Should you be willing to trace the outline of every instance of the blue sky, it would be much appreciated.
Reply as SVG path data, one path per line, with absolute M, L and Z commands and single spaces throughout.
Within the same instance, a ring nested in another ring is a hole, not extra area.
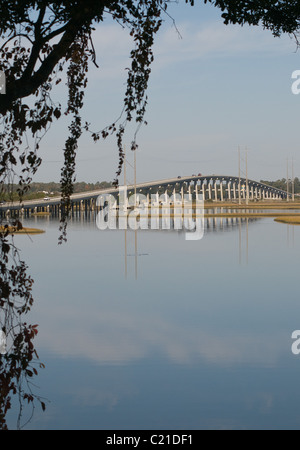
M 153 64 L 148 94 L 149 100 L 146 118 L 148 125 L 140 130 L 138 137 L 137 166 L 137 182 L 188 175 L 195 173 L 238 175 L 238 146 L 243 159 L 247 147 L 248 159 L 248 176 L 252 179 L 278 179 L 286 176 L 287 159 L 294 161 L 294 174 L 299 177 L 300 161 L 298 154 L 300 146 L 298 124 L 300 117 L 300 95 L 292 95 L 292 72 L 300 69 L 300 55 L 293 40 L 288 37 L 274 38 L 269 31 L 258 28 L 223 25 L 220 10 L 208 5 L 198 4 L 194 8 L 182 2 L 174 3 L 169 11 L 174 19 L 181 36 L 176 31 L 168 16 L 157 37 L 154 49 L 155 60 Z M 99 130 L 116 119 L 121 111 L 125 88 L 128 58 L 132 43 L 127 31 L 108 19 L 95 30 L 94 42 L 99 70 L 91 64 L 83 118 L 91 123 L 93 128 Z M 118 163 L 118 155 L 114 138 L 95 144 L 87 134 L 81 139 L 77 159 L 77 181 L 93 182 L 114 179 Z M 62 162 L 62 154 L 68 123 L 64 119 L 59 123 L 55 123 L 42 142 L 41 153 L 43 163 L 33 181 L 59 181 Z M 133 182 L 133 155 L 129 149 L 135 128 L 129 126 L 125 138 L 128 163 L 127 170 L 128 182 Z M 62 85 L 56 93 L 56 99 L 63 100 L 66 89 Z M 245 161 L 241 160 L 241 169 L 245 172 Z

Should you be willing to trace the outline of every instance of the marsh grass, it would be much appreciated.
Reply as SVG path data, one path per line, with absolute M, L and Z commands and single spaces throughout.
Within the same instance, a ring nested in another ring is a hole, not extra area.
M 0 233 L 5 233 L 8 231 L 9 234 L 33 234 L 40 234 L 45 233 L 45 231 L 40 229 L 34 228 L 22 227 L 24 228 L 19 229 L 15 226 L 2 226 L 4 225 L 0 226 Z

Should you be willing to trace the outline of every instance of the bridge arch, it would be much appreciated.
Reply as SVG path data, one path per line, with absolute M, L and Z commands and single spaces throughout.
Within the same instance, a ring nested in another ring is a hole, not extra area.
M 283 190 L 249 179 L 234 176 L 214 175 L 200 175 L 186 176 L 140 183 L 135 186 L 131 185 L 127 186 L 127 193 L 133 193 L 140 194 L 149 198 L 154 194 L 182 195 L 188 193 L 192 198 L 196 198 L 201 195 L 203 200 L 220 201 L 231 201 L 272 200 L 285 200 L 292 197 L 292 195 Z M 0 214 L 2 218 L 7 214 L 13 215 L 18 214 L 30 215 L 31 211 L 48 211 L 54 214 L 58 214 L 61 206 L 61 198 L 53 198 L 46 201 L 40 200 L 25 201 L 21 204 L 17 203 L 8 203 L 0 206 Z M 119 190 L 113 187 L 99 191 L 93 191 L 71 195 L 72 207 L 72 212 L 83 211 L 91 211 L 96 209 L 97 199 L 99 195 L 112 194 L 118 199 Z

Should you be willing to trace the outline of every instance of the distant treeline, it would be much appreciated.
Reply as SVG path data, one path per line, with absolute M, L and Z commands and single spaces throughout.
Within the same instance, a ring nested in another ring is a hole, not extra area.
M 51 197 L 60 195 L 61 189 L 60 183 L 52 182 L 33 182 L 30 186 L 29 191 L 24 194 L 23 199 L 26 200 L 42 198 L 45 196 Z M 102 189 L 108 188 L 112 186 L 112 182 L 108 182 L 104 181 L 100 182 L 99 181 L 95 183 L 78 182 L 74 183 L 74 193 L 77 193 Z M 7 186 L 2 186 L 0 194 L 0 201 L 5 201 L 9 200 L 7 192 Z M 13 199 L 17 200 L 18 196 L 17 192 L 18 186 L 13 184 Z M 11 192 L 11 185 L 10 190 Z
M 284 178 L 281 179 L 276 181 L 271 181 L 261 180 L 261 183 L 267 184 L 267 185 L 275 187 L 286 191 L 287 187 L 286 179 Z M 300 181 L 298 177 L 295 177 L 294 180 L 294 192 L 296 193 L 300 193 Z M 289 192 L 291 192 L 292 186 L 292 182 L 293 181 L 289 180 Z
M 46 196 L 52 197 L 60 195 L 60 189 L 61 191 L 60 183 L 52 182 L 33 182 L 30 187 L 29 191 L 24 195 L 23 199 L 26 200 L 42 198 Z M 114 183 L 105 181 L 99 182 L 94 183 L 78 182 L 74 183 L 74 193 L 77 193 L 89 191 L 104 189 L 111 187 Z M 282 179 L 274 181 L 264 180 L 260 182 L 283 190 L 286 190 L 286 179 L 282 177 Z M 0 191 L 0 201 L 6 201 L 12 198 L 6 194 L 5 186 L 2 186 L 2 188 Z M 297 176 L 294 179 L 294 193 L 300 193 L 300 180 Z M 13 189 L 14 193 L 13 198 L 18 201 L 18 197 L 17 190 L 18 186 L 14 184 Z M 289 191 L 291 192 L 292 189 L 291 180 L 289 182 Z
M 78 193 L 80 192 L 96 190 L 108 188 L 112 186 L 112 183 L 104 181 L 100 182 L 99 181 L 95 183 L 78 182 L 74 183 L 74 193 Z M 60 193 L 61 188 L 59 183 L 52 182 L 44 183 L 33 182 L 30 188 L 30 192 L 35 192 L 35 193 L 43 191 L 48 192 Z

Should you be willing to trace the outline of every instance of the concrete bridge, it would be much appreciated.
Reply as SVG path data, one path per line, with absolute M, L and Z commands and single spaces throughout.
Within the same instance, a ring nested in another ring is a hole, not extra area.
M 192 199 L 202 195 L 204 200 L 208 200 L 216 202 L 221 201 L 245 202 L 259 200 L 285 200 L 292 198 L 292 194 L 288 194 L 286 191 L 251 180 L 234 176 L 212 175 L 200 175 L 185 176 L 141 183 L 127 186 L 127 195 L 130 196 L 136 194 L 138 200 L 141 195 L 145 196 L 148 201 L 154 195 L 157 200 L 162 199 L 164 195 L 179 195 L 182 199 L 184 194 L 189 194 L 190 198 Z M 48 212 L 55 215 L 59 214 L 61 206 L 61 197 L 54 197 L 46 200 L 44 199 L 25 201 L 22 204 L 18 203 L 7 203 L 0 206 L 0 213 L 1 217 L 8 215 L 17 215 L 21 214 L 27 216 L 39 212 Z M 118 188 L 112 187 L 107 189 L 74 194 L 71 196 L 72 206 L 72 211 L 88 211 L 97 209 L 97 197 L 112 194 L 117 200 L 119 192 Z

